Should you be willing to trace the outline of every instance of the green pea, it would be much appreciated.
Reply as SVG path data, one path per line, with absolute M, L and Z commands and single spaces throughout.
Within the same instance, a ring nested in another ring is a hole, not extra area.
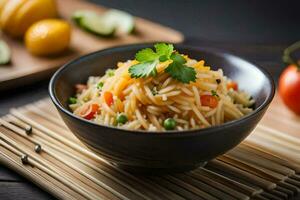
M 109 69 L 107 71 L 106 69 L 106 74 L 110 77 L 114 76 L 115 74 L 115 70 Z
M 99 82 L 97 86 L 97 89 L 102 89 L 102 88 L 104 84 L 103 82 Z
M 168 130 L 174 130 L 176 126 L 176 121 L 172 118 L 166 118 L 168 119 L 164 120 L 163 124 L 165 129 Z
M 127 116 L 123 114 L 121 114 L 117 116 L 116 120 L 118 124 L 125 124 L 128 120 Z
M 73 97 L 70 97 L 69 100 L 69 104 L 76 104 L 77 102 L 77 98 Z

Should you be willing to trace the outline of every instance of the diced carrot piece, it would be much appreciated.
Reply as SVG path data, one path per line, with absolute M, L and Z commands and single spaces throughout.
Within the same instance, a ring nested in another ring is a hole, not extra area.
M 104 95 L 104 99 L 107 105 L 110 106 L 113 104 L 113 94 L 111 92 L 107 91 L 105 91 L 103 95 Z
M 94 118 L 95 115 L 99 109 L 100 108 L 98 104 L 94 103 L 90 104 L 83 105 L 85 106 L 83 107 L 82 107 L 80 112 L 79 115 L 84 118 L 89 120 L 93 118 Z
M 200 96 L 201 102 L 201 104 L 204 106 L 209 106 L 211 108 L 216 108 L 218 104 L 218 100 L 217 97 L 210 95 L 202 95 Z
M 230 89 L 231 88 L 236 91 L 238 90 L 238 84 L 236 82 L 232 81 L 228 83 L 227 84 L 227 89 Z

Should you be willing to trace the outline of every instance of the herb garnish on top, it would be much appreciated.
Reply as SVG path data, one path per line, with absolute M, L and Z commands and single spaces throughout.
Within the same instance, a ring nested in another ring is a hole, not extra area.
M 143 78 L 151 76 L 157 76 L 157 71 L 156 66 L 160 63 L 158 62 L 163 62 L 169 60 L 173 61 L 165 68 L 165 72 L 170 74 L 171 77 L 181 82 L 185 83 L 189 83 L 190 81 L 195 82 L 196 78 L 196 73 L 194 68 L 185 65 L 186 61 L 184 57 L 177 52 L 174 51 L 174 46 L 171 44 L 159 43 L 154 45 L 155 53 L 152 49 L 148 48 L 143 49 L 138 52 L 135 57 L 139 63 L 134 65 L 129 68 L 129 72 L 132 78 Z

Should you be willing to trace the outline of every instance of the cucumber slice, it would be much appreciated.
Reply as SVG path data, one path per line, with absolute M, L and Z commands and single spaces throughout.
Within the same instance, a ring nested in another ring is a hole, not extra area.
M 5 42 L 1 40 L 0 41 L 0 65 L 8 64 L 10 61 L 11 57 L 11 53 L 10 49 L 6 43 L 7 42 Z
M 128 13 L 126 13 L 126 12 L 114 9 L 111 9 L 105 13 L 103 17 L 111 24 L 117 27 L 117 32 L 127 34 L 132 33 L 135 27 L 134 17 Z
M 76 11 L 73 15 L 72 17 L 75 22 L 82 28 L 89 32 L 102 36 L 107 37 L 113 36 L 115 32 L 115 26 L 109 23 L 101 16 L 96 13 L 95 12 L 82 10 L 83 11 Z
M 87 15 L 96 15 L 96 13 L 88 10 L 77 10 L 79 11 L 75 11 L 72 16 L 72 18 L 76 23 L 76 24 L 80 25 L 80 22 L 83 17 Z

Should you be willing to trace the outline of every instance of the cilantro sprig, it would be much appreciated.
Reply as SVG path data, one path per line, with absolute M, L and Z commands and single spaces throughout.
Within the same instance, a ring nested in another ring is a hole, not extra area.
M 129 69 L 129 73 L 130 73 L 132 78 L 144 78 L 150 76 L 155 76 L 157 73 L 156 66 L 159 62 L 158 60 L 154 60 L 152 61 L 148 61 L 139 63 L 130 67 Z
M 194 69 L 185 65 L 186 61 L 182 56 L 176 53 L 171 55 L 171 59 L 174 61 L 164 70 L 171 75 L 171 77 L 175 79 L 184 83 L 188 83 L 191 81 L 195 82 L 196 78 L 196 73 Z
M 188 83 L 191 81 L 195 82 L 196 78 L 196 73 L 194 69 L 185 65 L 186 61 L 183 56 L 174 51 L 174 46 L 171 44 L 159 43 L 154 45 L 155 51 L 150 48 L 143 49 L 138 52 L 135 57 L 139 63 L 130 67 L 129 72 L 133 78 L 144 78 L 150 76 L 157 76 L 157 71 L 156 66 L 160 63 L 158 62 L 163 62 L 168 60 L 172 60 L 165 70 L 165 72 L 170 74 L 171 77 L 175 79 L 184 83 Z

